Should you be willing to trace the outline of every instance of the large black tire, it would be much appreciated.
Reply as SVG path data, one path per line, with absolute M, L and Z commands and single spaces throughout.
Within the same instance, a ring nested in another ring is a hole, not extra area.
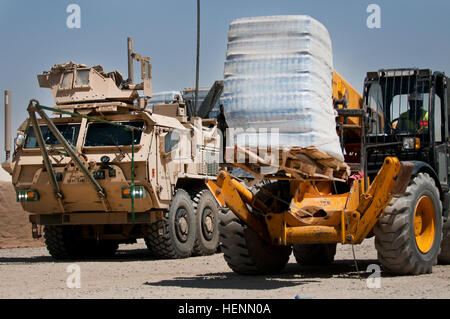
M 163 219 L 150 225 L 149 233 L 145 241 L 147 246 L 151 253 L 157 257 L 162 258 L 177 259 L 190 257 L 193 249 L 197 231 L 195 215 L 195 210 L 191 199 L 188 193 L 182 189 L 178 189 L 172 199 L 168 210 Z
M 224 209 L 221 214 L 219 226 L 221 247 L 225 259 L 230 268 L 237 273 L 247 275 L 265 275 L 276 274 L 282 271 L 289 259 L 291 252 L 291 246 L 275 246 L 267 243 L 255 232 L 243 224 L 237 216 L 229 209 Z
M 450 219 L 444 224 L 443 229 L 443 238 L 441 244 L 441 251 L 438 257 L 438 262 L 441 264 L 450 264 Z
M 317 266 L 329 265 L 333 262 L 336 252 L 336 248 L 337 244 L 297 244 L 293 246 L 293 253 L 298 264 L 308 266 L 316 265 Z
M 44 236 L 46 245 L 49 252 L 52 257 L 58 260 L 71 259 L 100 258 L 108 258 L 114 256 L 118 248 L 118 243 L 115 241 L 110 241 L 102 240 L 98 241 L 91 239 L 77 239 L 76 236 L 77 228 L 72 226 L 66 226 L 56 225 L 52 226 L 48 225 L 44 227 Z
M 219 211 L 220 209 L 216 201 L 208 189 L 205 189 L 196 194 L 193 201 L 196 212 L 197 234 L 193 249 L 193 255 L 200 256 L 213 255 L 217 250 L 219 239 L 219 231 L 218 227 L 219 223 Z
M 439 191 L 436 186 L 433 179 L 426 173 L 420 173 L 412 178 L 408 186 L 404 195 L 400 197 L 393 198 L 374 228 L 375 236 L 375 246 L 378 253 L 378 259 L 384 269 L 388 272 L 399 274 L 417 274 L 432 273 L 432 268 L 437 262 L 437 257 L 439 253 L 442 235 L 442 205 L 440 198 Z M 415 234 L 423 234 L 425 225 L 432 225 L 433 223 L 425 220 L 423 227 L 419 227 L 415 230 L 415 222 L 416 207 L 419 215 L 420 210 L 425 211 L 434 219 L 434 231 L 430 233 L 429 240 L 426 244 L 427 248 L 421 250 Z M 423 210 L 423 207 L 428 207 L 424 204 L 418 205 L 419 202 L 428 204 L 429 209 Z
M 75 240 L 72 230 L 70 226 L 52 226 L 48 225 L 44 227 L 44 233 L 45 243 L 48 251 L 53 258 L 59 260 L 77 258 L 83 257 L 83 242 Z
M 248 227 L 230 210 L 226 209 L 221 211 L 220 217 L 219 230 L 221 246 L 221 250 L 228 265 L 236 273 L 248 275 L 261 275 L 276 274 L 282 271 L 288 261 L 292 250 L 292 246 L 283 246 L 275 245 L 265 242 L 258 234 Z M 267 207 L 278 207 L 280 213 L 288 208 L 289 198 L 289 184 L 282 182 L 275 182 L 263 185 L 255 196 L 260 201 L 264 203 Z M 273 204 L 275 199 L 274 196 L 283 200 Z

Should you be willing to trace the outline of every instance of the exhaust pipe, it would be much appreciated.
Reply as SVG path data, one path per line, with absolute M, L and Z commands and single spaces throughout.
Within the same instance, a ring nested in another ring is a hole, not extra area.
M 4 92 L 5 96 L 4 102 L 5 104 L 5 148 L 4 146 L 6 157 L 6 161 L 9 161 L 10 157 L 11 149 L 11 91 L 7 90 Z
M 134 79 L 134 75 L 133 56 L 133 38 L 129 37 L 127 38 L 127 42 L 128 62 L 128 84 L 133 84 Z

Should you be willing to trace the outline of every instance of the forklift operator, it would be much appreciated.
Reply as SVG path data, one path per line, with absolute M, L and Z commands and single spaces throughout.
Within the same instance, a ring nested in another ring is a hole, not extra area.
M 417 133 L 422 133 L 428 131 L 428 110 L 425 109 L 423 105 L 423 94 L 412 93 L 408 97 L 409 106 L 409 110 L 401 114 L 398 121 L 397 129 L 401 131 L 414 131 Z

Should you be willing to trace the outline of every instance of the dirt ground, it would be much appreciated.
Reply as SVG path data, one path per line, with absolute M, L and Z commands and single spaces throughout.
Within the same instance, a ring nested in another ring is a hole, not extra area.
M 193 257 L 181 260 L 156 260 L 149 256 L 143 243 L 131 245 L 121 245 L 118 253 L 113 259 L 105 260 L 75 262 L 79 267 L 80 288 L 67 288 L 67 281 L 73 270 L 70 262 L 55 262 L 48 254 L 45 247 L 31 248 L 0 249 L 0 298 L 127 298 L 202 299 L 231 299 L 266 298 L 271 299 L 322 298 L 450 298 L 450 266 L 436 266 L 432 274 L 417 276 L 401 276 L 391 277 L 381 273 L 380 288 L 368 288 L 368 278 L 370 287 L 373 282 L 365 272 L 370 264 L 377 264 L 373 240 L 367 240 L 362 246 L 354 246 L 361 276 L 356 273 L 352 255 L 351 246 L 339 246 L 335 264 L 320 268 L 310 268 L 298 266 L 293 256 L 283 272 L 279 275 L 253 277 L 234 274 L 228 267 L 221 254 L 205 257 Z
M 377 263 L 373 240 L 368 240 L 360 246 L 355 246 L 358 268 L 360 272 L 356 272 L 351 246 L 339 246 L 335 263 L 330 266 L 318 268 L 301 267 L 295 261 L 293 255 L 284 271 L 280 275 L 252 277 L 234 274 L 228 267 L 221 254 L 205 257 L 193 257 L 181 260 L 157 260 L 148 255 L 145 244 L 121 245 L 117 255 L 113 259 L 72 262 L 55 262 L 48 253 L 41 240 L 36 240 L 31 237 L 31 227 L 28 221 L 28 215 L 15 200 L 15 191 L 9 182 L 0 182 L 0 249 L 0 280 L 0 298 L 152 298 L 175 299 L 250 299 L 338 298 L 450 298 L 450 266 L 436 266 L 431 275 L 390 277 L 382 273 L 379 282 L 379 288 L 368 288 L 377 283 L 377 279 L 367 278 L 377 274 L 366 271 L 370 265 Z M 80 288 L 68 288 L 67 283 L 77 265 L 80 271 Z M 33 248 L 12 248 L 14 247 L 35 247 Z
M 43 246 L 43 241 L 39 240 L 33 239 L 31 235 L 31 225 L 28 218 L 29 214 L 25 212 L 20 204 L 16 202 L 16 194 L 11 182 L 0 181 L 0 248 L 29 247 Z

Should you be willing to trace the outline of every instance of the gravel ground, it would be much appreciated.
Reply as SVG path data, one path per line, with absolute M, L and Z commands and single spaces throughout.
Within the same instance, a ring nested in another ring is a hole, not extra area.
M 330 266 L 318 268 L 302 267 L 297 265 L 293 256 L 284 271 L 280 275 L 255 277 L 235 275 L 228 267 L 221 254 L 204 257 L 194 257 L 182 260 L 157 260 L 148 255 L 144 244 L 121 245 L 117 255 L 113 259 L 75 262 L 80 268 L 80 288 L 67 288 L 67 279 L 71 274 L 67 272 L 70 262 L 55 262 L 49 255 L 44 247 L 30 248 L 0 249 L 0 298 L 125 298 L 204 299 L 279 298 L 283 299 L 308 298 L 450 298 L 450 266 L 436 265 L 432 274 L 417 276 L 391 276 L 381 273 L 380 288 L 368 288 L 366 283 L 374 283 L 368 276 L 367 267 L 372 264 L 377 264 L 373 240 L 368 240 L 355 248 L 360 274 L 356 272 L 351 246 L 339 246 L 335 262 Z

